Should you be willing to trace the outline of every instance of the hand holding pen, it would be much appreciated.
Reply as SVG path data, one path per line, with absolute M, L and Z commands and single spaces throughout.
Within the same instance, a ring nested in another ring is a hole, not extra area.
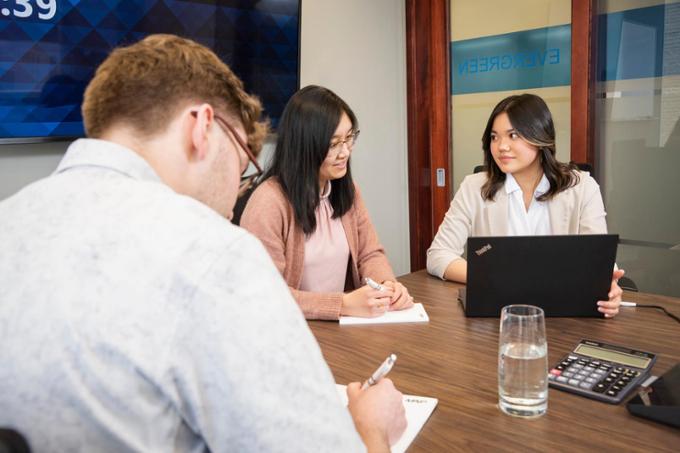
M 407 425 L 403 400 L 403 396 L 394 386 L 391 380 L 385 377 L 392 367 L 396 359 L 396 354 L 391 354 L 362 386 L 357 382 L 349 384 L 347 390 L 350 411 L 360 434 L 366 445 L 387 447 L 394 444 L 402 435 Z
M 364 280 L 367 285 L 376 290 L 384 291 L 392 289 L 393 293 L 390 299 L 390 303 L 389 310 L 401 310 L 411 308 L 414 302 L 413 297 L 410 296 L 405 286 L 398 282 L 394 281 L 386 281 L 380 284 L 368 277 L 367 276 Z
M 369 317 L 374 317 L 382 315 L 390 308 L 394 291 L 392 288 L 382 286 L 372 281 L 373 286 L 367 284 L 353 291 L 343 295 L 341 310 L 341 315 L 346 316 Z
M 364 282 L 370 287 L 376 290 L 381 291 L 385 291 L 385 287 L 382 285 L 376 282 L 372 279 L 369 277 L 364 277 Z
M 367 388 L 372 385 L 374 385 L 382 378 L 387 375 L 392 368 L 397 358 L 396 354 L 391 354 L 380 366 L 363 384 L 361 388 L 363 390 Z

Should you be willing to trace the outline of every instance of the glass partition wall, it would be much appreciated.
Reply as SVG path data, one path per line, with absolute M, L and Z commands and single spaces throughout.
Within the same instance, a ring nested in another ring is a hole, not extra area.
M 680 296 L 680 1 L 599 0 L 597 29 L 598 41 L 596 120 L 596 167 L 606 208 L 609 230 L 621 235 L 617 261 L 642 291 L 675 296 Z

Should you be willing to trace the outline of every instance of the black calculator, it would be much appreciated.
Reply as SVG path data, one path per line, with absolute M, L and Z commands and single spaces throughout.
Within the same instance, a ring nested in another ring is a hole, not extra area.
M 621 403 L 631 391 L 646 379 L 656 359 L 655 354 L 603 343 L 583 338 L 570 354 L 566 356 L 555 366 L 549 371 L 549 386 L 587 397 L 613 404 Z

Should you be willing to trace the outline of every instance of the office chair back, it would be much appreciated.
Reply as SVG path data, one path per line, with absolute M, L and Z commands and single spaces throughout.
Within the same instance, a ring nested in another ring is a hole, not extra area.
M 618 284 L 620 288 L 627 291 L 638 292 L 638 288 L 636 284 L 631 278 L 627 277 L 624 276 L 619 279 Z
M 30 453 L 30 449 L 27 440 L 20 433 L 13 429 L 7 428 L 0 428 L 0 453 Z
M 590 173 L 591 176 L 594 176 L 594 170 L 592 165 L 588 163 L 575 163 L 575 164 L 580 171 L 584 171 Z

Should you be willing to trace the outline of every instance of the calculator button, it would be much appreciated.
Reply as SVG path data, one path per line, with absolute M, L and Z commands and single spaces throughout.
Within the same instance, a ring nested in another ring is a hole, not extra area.
M 577 374 L 573 376 L 573 379 L 579 380 L 579 381 L 583 380 L 588 376 L 586 375 Z
M 555 367 L 557 370 L 561 370 L 560 371 L 565 369 L 566 368 L 562 365 L 559 365 Z
M 601 383 L 594 385 L 593 390 L 596 392 L 600 392 L 600 393 L 605 391 L 607 387 L 605 384 Z
M 563 376 L 559 376 L 555 379 L 559 382 L 566 383 L 568 382 L 568 378 Z
M 574 373 L 566 371 L 564 372 L 562 372 L 561 375 L 566 377 L 569 378 L 573 377 L 574 375 Z
M 551 375 L 554 375 L 559 376 L 562 372 L 561 370 L 553 369 L 551 369 L 550 372 Z
M 585 366 L 583 365 L 582 365 L 578 363 L 576 364 L 571 365 L 571 368 L 580 369 L 581 369 Z
M 593 385 L 594 384 L 583 381 L 585 382 L 581 382 L 579 385 L 580 388 L 589 389 L 593 386 Z
M 627 385 L 627 382 L 623 381 L 624 380 L 620 380 L 615 384 L 618 386 L 623 387 Z
M 608 377 L 603 380 L 607 383 L 611 383 L 615 381 L 614 380 L 612 377 Z
M 570 363 L 569 361 L 562 361 L 561 364 L 562 366 L 567 367 L 571 364 Z
M 575 379 L 569 379 L 568 382 L 568 384 L 573 386 L 577 386 L 579 385 L 579 381 Z
M 598 379 L 591 377 L 587 377 L 586 379 L 585 377 L 585 382 L 587 382 L 593 384 L 599 381 L 598 380 Z
M 608 371 L 611 367 L 607 366 L 600 366 L 599 369 L 604 371 Z
M 593 361 L 592 363 L 591 361 L 591 366 L 595 367 L 599 367 L 601 364 L 601 363 L 597 361 Z
M 617 392 L 621 390 L 622 388 L 623 387 L 616 385 L 614 385 L 610 388 L 613 390 Z
M 590 374 L 594 377 L 600 379 L 606 375 L 602 372 L 600 371 L 596 371 Z
M 568 360 L 573 361 L 577 360 L 578 358 L 579 357 L 575 356 L 570 355 L 569 357 L 568 355 Z
M 616 372 L 620 373 L 624 372 L 624 368 L 620 367 L 617 367 L 613 370 Z
M 591 366 L 586 366 L 582 369 L 588 372 L 590 372 L 594 371 L 594 368 Z
M 609 390 L 606 393 L 606 395 L 611 396 L 613 397 L 617 395 L 618 392 L 617 391 Z
M 624 376 L 620 379 L 625 383 L 627 383 L 631 381 L 631 377 L 627 376 Z
M 549 380 L 552 381 L 556 379 L 557 377 L 557 376 L 553 374 L 549 374 L 548 377 Z
M 582 359 L 580 360 L 578 360 L 577 364 L 584 366 L 588 364 L 588 362 L 586 360 Z

